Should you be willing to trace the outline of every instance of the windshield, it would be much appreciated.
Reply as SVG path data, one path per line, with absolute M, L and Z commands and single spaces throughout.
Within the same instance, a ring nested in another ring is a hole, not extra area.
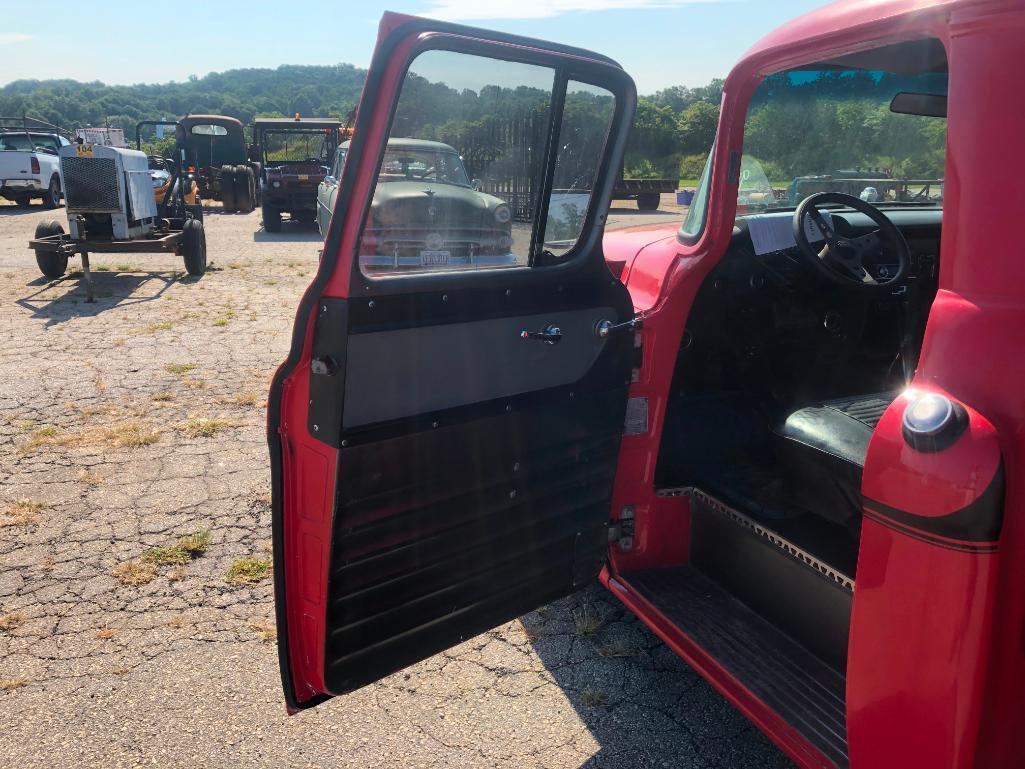
M 870 202 L 884 204 L 940 204 L 942 197 L 946 136 L 946 118 L 894 113 L 890 104 L 898 93 L 946 95 L 947 73 L 932 73 L 910 76 L 880 71 L 824 69 L 803 69 L 772 75 L 762 82 L 751 101 L 745 125 L 744 152 L 741 161 L 737 213 L 795 206 L 810 194 L 827 191 L 846 193 Z
M 212 136 L 226 136 L 228 133 L 227 129 L 223 126 L 210 124 L 200 124 L 192 126 L 191 130 L 192 133 L 197 135 Z
M 319 130 L 309 130 L 305 131 L 289 130 L 280 131 L 264 130 L 261 135 L 261 142 L 266 162 L 310 162 L 326 165 L 335 147 L 334 132 Z
M 385 154 L 378 180 L 383 182 L 421 180 L 427 180 L 467 187 L 470 185 L 462 160 L 454 151 L 401 148 L 389 148 Z

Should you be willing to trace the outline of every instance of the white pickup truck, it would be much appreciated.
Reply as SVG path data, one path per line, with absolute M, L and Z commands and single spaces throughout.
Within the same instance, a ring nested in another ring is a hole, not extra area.
M 56 133 L 28 130 L 0 129 L 0 196 L 16 202 L 20 206 L 27 207 L 33 198 L 41 198 L 44 206 L 51 209 L 60 206 L 63 187 L 58 153 L 59 147 L 69 145 L 68 140 Z

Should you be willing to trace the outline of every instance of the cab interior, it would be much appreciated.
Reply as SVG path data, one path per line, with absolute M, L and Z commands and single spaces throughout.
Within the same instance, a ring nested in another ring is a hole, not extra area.
M 942 120 L 939 148 L 928 164 L 906 163 L 892 168 L 834 172 L 816 145 L 844 138 L 809 131 L 787 169 L 806 169 L 785 192 L 776 184 L 762 182 L 762 191 L 741 188 L 733 234 L 723 256 L 703 279 L 689 312 L 677 354 L 656 469 L 658 495 L 690 497 L 689 554 L 686 563 L 622 574 L 626 582 L 839 766 L 847 765 L 844 676 L 862 516 L 861 482 L 869 440 L 883 412 L 912 379 L 939 275 L 945 122 L 932 107 L 913 116 L 917 120 Z M 801 183 L 813 192 L 846 187 L 862 210 L 831 202 L 823 205 L 837 241 L 854 242 L 880 229 L 866 205 L 883 214 L 900 234 L 884 238 L 864 267 L 876 285 L 827 278 L 794 244 L 766 248 L 764 233 L 786 231 L 802 201 Z M 787 74 L 791 84 L 811 84 L 809 72 L 830 81 L 819 90 L 857 88 L 863 93 L 888 82 L 899 91 L 924 78 L 938 88 L 924 103 L 944 105 L 947 67 L 943 46 L 936 40 L 917 40 L 818 63 Z M 744 155 L 767 151 L 748 135 L 755 115 L 751 105 L 745 132 Z M 886 107 L 902 109 L 916 99 L 886 95 Z M 896 264 L 901 239 L 906 245 L 903 265 Z M 931 177 L 902 185 L 896 178 Z

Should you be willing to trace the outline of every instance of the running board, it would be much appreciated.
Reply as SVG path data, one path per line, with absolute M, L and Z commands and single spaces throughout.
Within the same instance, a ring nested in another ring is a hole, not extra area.
M 842 675 L 846 672 L 847 653 L 854 580 L 776 532 L 699 489 L 689 488 L 680 491 L 691 499 L 691 517 L 689 565 L 713 581 L 754 612 L 803 646 Z
M 627 573 L 620 576 L 627 586 L 655 606 L 668 620 L 713 658 L 717 664 L 778 715 L 840 769 L 848 768 L 845 712 L 845 679 L 827 664 L 750 610 L 711 580 L 689 567 L 671 567 Z

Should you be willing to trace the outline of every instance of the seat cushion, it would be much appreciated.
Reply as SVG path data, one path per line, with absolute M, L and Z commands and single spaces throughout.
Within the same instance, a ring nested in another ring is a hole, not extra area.
M 791 486 L 795 504 L 814 514 L 855 529 L 860 519 L 862 502 L 860 488 L 866 453 L 873 429 L 896 394 L 881 393 L 833 400 L 807 406 L 790 413 L 777 433 L 777 457 Z

